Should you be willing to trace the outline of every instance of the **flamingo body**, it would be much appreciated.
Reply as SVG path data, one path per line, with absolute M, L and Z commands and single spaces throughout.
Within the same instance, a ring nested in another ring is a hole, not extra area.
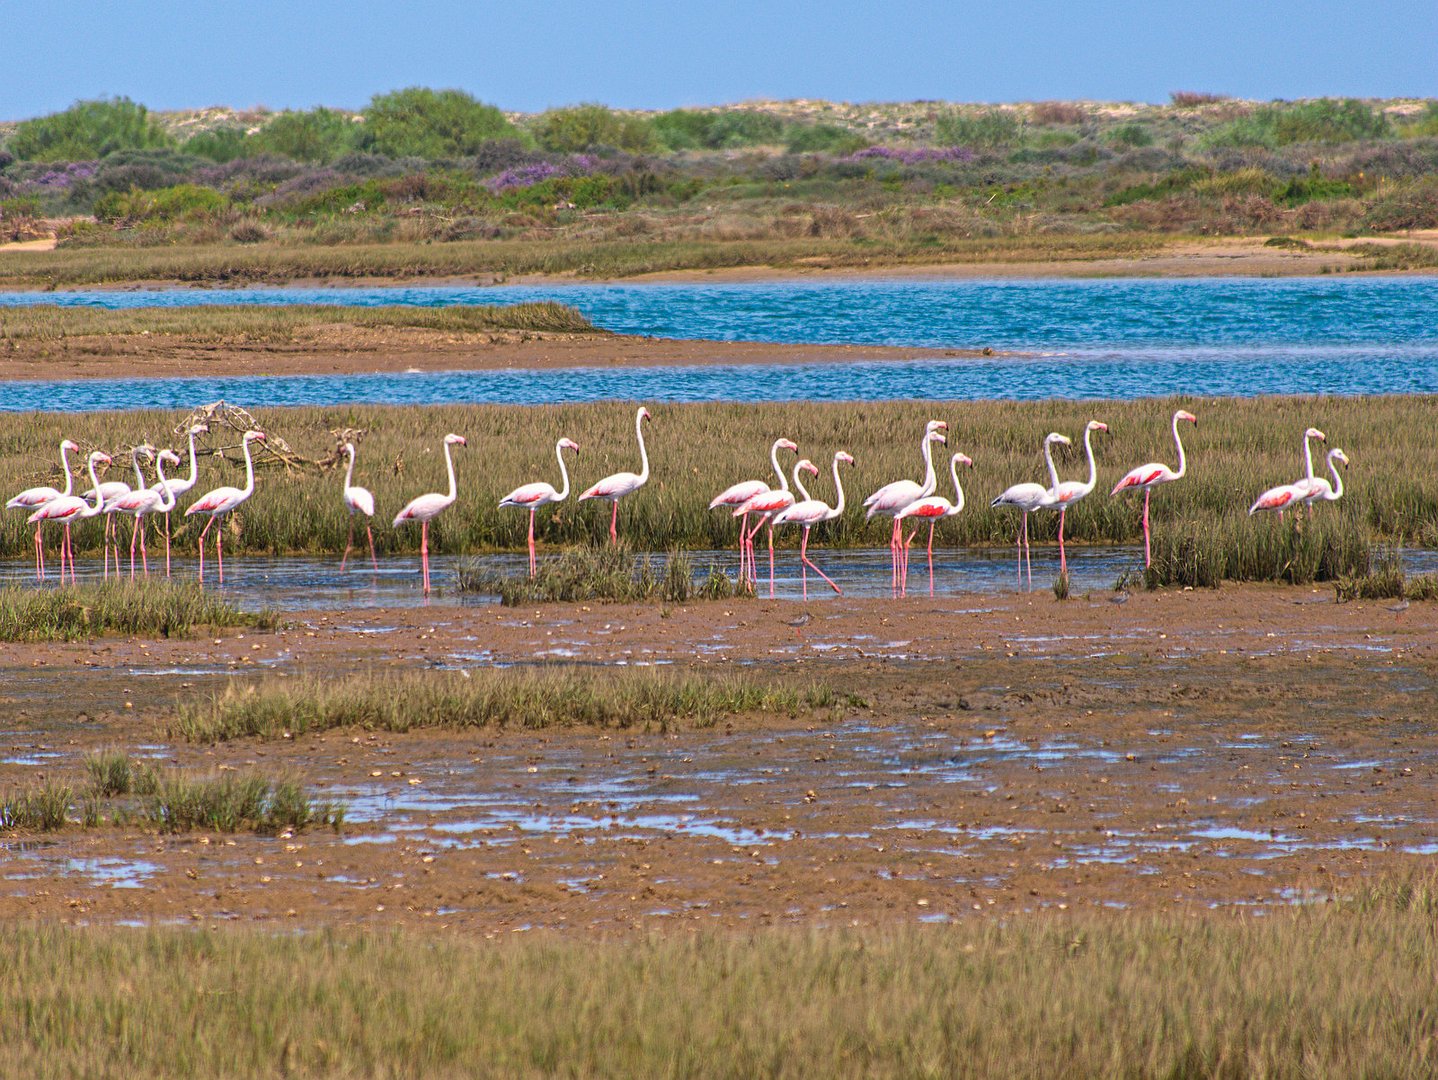
M 1147 463 L 1132 469 L 1121 478 L 1111 491 L 1111 496 L 1116 496 L 1123 492 L 1142 490 L 1144 494 L 1144 507 L 1142 520 L 1145 542 L 1145 567 L 1151 566 L 1151 537 L 1149 519 L 1150 496 L 1154 487 L 1181 479 L 1186 473 L 1186 456 L 1178 431 L 1179 421 L 1186 421 L 1196 424 L 1196 417 L 1190 412 L 1181 409 L 1172 414 L 1171 429 L 1177 451 L 1179 463 L 1178 470 L 1173 470 L 1163 463 L 1155 462 Z
M 955 516 L 962 511 L 965 505 L 965 496 L 957 475 L 957 466 L 961 464 L 973 468 L 972 459 L 962 452 L 956 452 L 951 456 L 950 469 L 956 496 L 953 502 L 941 496 L 932 495 L 919 499 L 902 509 L 896 516 L 896 521 L 911 519 L 928 522 L 929 528 L 927 551 L 929 574 L 929 596 L 934 595 L 934 582 L 932 550 L 935 525 L 942 519 Z M 906 595 L 908 562 L 907 549 L 916 534 L 916 529 L 906 541 L 901 590 Z
M 1287 484 L 1271 488 L 1260 494 L 1248 511 L 1249 515 L 1264 511 L 1283 513 L 1302 499 L 1306 489 L 1298 484 Z
M 932 443 L 945 441 L 946 421 L 932 420 L 927 423 L 921 446 L 925 464 L 925 475 L 922 485 L 906 479 L 886 484 L 863 500 L 867 520 L 880 515 L 894 518 L 890 539 L 891 563 L 891 590 L 895 596 L 902 595 L 904 556 L 904 546 L 897 514 L 906 506 L 933 493 L 937 485 L 937 479 L 932 460 Z
M 392 525 L 396 528 L 407 522 L 419 522 L 421 526 L 421 546 L 423 591 L 426 598 L 430 591 L 430 581 L 428 555 L 428 523 L 441 512 L 457 500 L 457 487 L 452 454 L 453 446 L 467 446 L 467 440 L 462 436 L 452 433 L 445 436 L 444 443 L 449 486 L 447 493 L 430 493 L 418 496 L 409 503 L 396 515 Z
M 840 462 L 853 464 L 854 458 L 845 451 L 837 451 L 833 459 L 833 472 L 838 500 L 833 507 L 822 501 L 806 497 L 774 516 L 773 525 L 790 524 L 801 525 L 804 531 L 800 550 L 803 596 L 807 601 L 807 569 L 812 568 L 838 594 L 842 594 L 840 587 L 827 576 L 807 555 L 807 546 L 813 525 L 840 517 L 845 507 L 845 497 L 839 470 Z M 818 471 L 806 461 L 799 464 L 809 465 L 809 470 Z M 798 468 L 796 467 L 796 486 L 798 486 Z
M 265 440 L 265 433 L 256 429 L 244 432 L 242 445 L 246 463 L 246 487 L 223 486 L 207 492 L 187 508 L 186 517 L 205 513 L 210 519 L 199 537 L 199 581 L 203 584 L 203 555 L 206 536 L 216 521 L 239 506 L 254 493 L 254 475 L 251 443 Z M 222 530 L 216 536 L 216 550 L 219 582 L 223 585 Z
M 63 586 L 67 559 L 69 563 L 71 582 L 76 580 L 70 527 L 73 522 L 98 515 L 102 507 L 102 501 L 97 497 L 93 505 L 67 492 L 41 505 L 27 517 L 27 523 L 36 525 L 37 573 L 43 578 L 43 554 L 41 536 L 43 522 L 52 521 L 60 523 L 64 530 L 60 552 L 61 558 L 60 579 Z M 97 463 L 109 464 L 112 458 L 100 451 L 95 451 L 90 454 L 89 467 L 92 484 L 99 485 L 94 470 Z M 67 462 L 67 490 L 70 486 Z
M 548 482 L 535 482 L 523 485 L 513 490 L 499 502 L 499 508 L 515 507 L 529 510 L 528 547 L 529 553 L 530 577 L 537 575 L 537 559 L 534 529 L 535 523 L 535 513 L 538 507 L 561 502 L 568 496 L 570 485 L 569 476 L 563 454 L 564 450 L 571 449 L 577 454 L 580 449 L 578 444 L 567 438 L 561 438 L 556 444 L 555 451 L 562 477 L 563 489 L 558 491 Z
M 372 567 L 378 570 L 370 521 L 375 513 L 374 495 L 367 489 L 353 484 L 353 473 L 356 452 L 353 442 L 346 442 L 343 447 L 348 457 L 347 471 L 342 496 L 348 512 L 349 522 L 346 545 L 342 558 L 340 570 L 344 570 L 349 553 L 353 546 L 354 516 L 357 512 L 366 518 L 366 532 L 372 559 Z
M 636 436 L 641 455 L 641 473 L 619 472 L 603 478 L 578 496 L 578 501 L 593 499 L 606 500 L 612 502 L 612 510 L 610 532 L 611 542 L 617 545 L 617 520 L 618 500 L 636 491 L 647 483 L 650 474 L 649 461 L 643 437 L 642 422 L 651 417 L 646 407 L 640 407 L 636 414 L 635 424 Z

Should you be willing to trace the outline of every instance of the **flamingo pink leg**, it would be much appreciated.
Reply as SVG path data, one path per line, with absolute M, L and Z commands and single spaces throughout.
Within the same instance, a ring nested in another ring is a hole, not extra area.
M 930 526 L 927 548 L 929 579 L 929 595 L 932 599 L 934 595 L 934 579 L 932 550 L 934 534 L 935 523 L 931 521 Z
M 216 553 L 219 584 L 223 585 L 223 562 L 222 547 L 223 527 L 222 523 L 216 534 Z
M 170 516 L 167 512 L 165 516 L 164 531 L 166 547 L 166 577 L 169 578 L 171 574 L 170 549 Z
M 612 501 L 612 512 L 610 533 L 612 544 L 617 545 L 617 519 L 618 499 Z
M 37 523 L 35 535 L 36 564 L 37 570 L 37 580 L 44 580 L 45 574 L 42 539 L 41 536 L 41 528 Z
M 204 579 L 204 549 L 207 535 L 214 523 L 215 519 L 212 516 L 202 531 L 199 538 L 199 559 L 198 578 L 201 585 L 203 585 Z
M 767 530 L 770 571 L 769 585 L 771 598 L 775 597 L 775 561 L 773 541 L 774 536 L 773 531 L 772 518 Z
M 1031 549 L 1029 539 L 1027 524 L 1028 513 L 1024 511 L 1022 525 L 1022 540 L 1027 570 L 1027 578 L 1028 588 L 1032 590 Z
M 531 508 L 529 514 L 528 542 L 530 577 L 534 578 L 537 574 L 537 565 L 534 529 L 536 509 Z
M 369 548 L 371 555 L 373 569 L 377 572 L 378 568 L 371 526 L 368 523 L 366 529 Z
M 342 558 L 340 569 L 342 573 L 346 565 L 348 555 L 352 549 L 353 533 L 353 516 L 351 515 L 348 529 L 346 545 Z
M 1061 508 L 1060 513 L 1060 521 L 1058 533 L 1058 540 L 1060 548 L 1061 558 L 1061 575 L 1066 574 L 1066 560 L 1064 540 L 1064 531 L 1066 508 Z
M 1150 490 L 1146 488 L 1145 493 L 1143 517 L 1143 528 L 1145 540 L 1145 566 L 1147 570 L 1151 565 L 1151 549 L 1149 515 L 1149 506 Z
M 833 588 L 836 594 L 842 595 L 842 590 L 814 563 L 807 557 L 807 545 L 809 537 L 810 526 L 805 526 L 804 535 L 801 542 L 801 564 L 815 570 L 823 580 Z M 807 579 L 805 578 L 805 584 L 804 598 L 807 599 Z
M 148 579 L 148 564 L 146 546 L 146 532 L 144 519 L 142 515 L 138 520 L 139 527 L 140 549 L 144 576 Z
M 422 521 L 422 543 L 421 547 L 422 563 L 422 573 L 423 593 L 427 597 L 430 591 L 430 582 L 427 537 L 428 529 L 428 521 Z
M 130 548 L 130 580 L 134 581 L 135 573 L 135 555 L 137 542 L 139 533 L 140 517 L 136 516 L 132 528 L 132 538 Z

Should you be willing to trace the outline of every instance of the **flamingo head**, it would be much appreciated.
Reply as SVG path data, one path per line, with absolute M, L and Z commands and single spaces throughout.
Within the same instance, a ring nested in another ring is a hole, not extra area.
M 838 451 L 835 455 L 835 461 L 840 462 L 841 461 L 852 465 L 855 462 L 853 456 L 844 451 Z
M 258 430 L 252 429 L 244 432 L 243 441 L 246 443 L 254 441 L 265 441 L 266 437 L 265 432 Z
M 813 462 L 808 459 L 801 459 L 795 466 L 796 475 L 800 471 L 810 473 L 816 476 L 819 475 L 819 469 Z
M 81 449 L 80 448 L 77 443 L 69 439 L 62 440 L 61 447 L 62 451 L 77 452 Z
M 1349 460 L 1345 452 L 1342 449 L 1336 448 L 1329 453 L 1330 458 L 1341 462 L 1345 465 L 1349 465 Z
M 1108 424 L 1095 420 L 1091 420 L 1087 425 L 1087 431 L 1108 432 Z
M 156 451 L 156 447 L 146 442 L 138 445 L 134 447 L 132 453 L 137 456 L 143 455 L 147 458 L 154 458 Z
M 178 454 L 171 450 L 167 449 L 160 452 L 158 456 L 158 461 L 167 465 L 178 465 L 182 462 Z
M 192 436 L 201 434 L 208 433 L 209 429 L 207 424 L 203 423 L 197 423 L 190 428 L 187 434 Z
M 930 420 L 926 426 L 926 435 L 931 435 L 935 432 L 940 431 L 946 431 L 948 426 L 946 421 L 938 420 Z
M 351 441 L 346 441 L 340 448 L 341 452 L 345 453 L 352 457 L 355 455 L 356 451 L 355 444 Z
M 650 419 L 651 415 L 647 407 L 640 407 L 637 415 L 637 419 Z
M 1178 410 L 1175 414 L 1175 419 L 1191 422 L 1196 425 L 1197 419 L 1195 415 L 1185 410 Z
M 467 442 L 466 438 L 460 435 L 451 433 L 446 435 L 444 439 L 444 444 L 452 446 L 456 445 L 461 446 L 467 446 Z
M 962 452 L 954 453 L 952 460 L 956 463 L 972 468 L 974 463 L 970 457 Z
M 1060 433 L 1052 432 L 1047 436 L 1045 441 L 1046 445 L 1058 443 L 1065 445 L 1072 445 L 1072 440 L 1068 437 Z
M 1326 435 L 1321 431 L 1314 427 L 1309 427 L 1305 433 L 1305 439 L 1316 439 L 1326 442 Z
M 946 444 L 947 440 L 944 432 L 940 430 L 932 430 L 927 433 L 926 440 L 942 444 Z
M 788 450 L 797 453 L 798 449 L 797 444 L 786 438 L 781 438 L 776 441 L 775 448 Z
M 566 449 L 573 450 L 576 454 L 580 452 L 580 448 L 579 444 L 568 438 L 562 438 L 558 444 L 561 449 Z
M 90 461 L 92 465 L 100 464 L 107 465 L 112 463 L 111 456 L 101 451 L 94 451 L 90 456 Z

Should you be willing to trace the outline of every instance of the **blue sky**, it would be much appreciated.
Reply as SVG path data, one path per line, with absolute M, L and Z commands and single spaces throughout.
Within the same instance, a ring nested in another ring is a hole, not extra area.
M 851 101 L 915 100 L 1006 101 L 1078 98 L 1164 102 L 1172 89 L 1204 90 L 1262 99 L 1331 95 L 1438 97 L 1438 0 L 1245 0 L 1106 0 L 987 0 L 794 3 L 731 0 L 721 3 L 540 0 L 499 4 L 472 0 L 414 0 L 410 3 L 251 0 L 245 3 L 160 0 L 0 0 L 0 39 L 9 43 L 0 66 L 0 119 L 17 119 L 59 109 L 80 98 L 122 94 L 158 109 L 225 104 L 241 107 L 362 106 L 373 93 L 410 85 L 461 88 L 504 108 L 530 111 L 583 101 L 652 109 L 762 98 L 818 97 Z

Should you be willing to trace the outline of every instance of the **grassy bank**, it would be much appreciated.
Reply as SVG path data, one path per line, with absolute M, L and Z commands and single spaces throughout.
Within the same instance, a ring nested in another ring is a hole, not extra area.
M 747 935 L 686 934 L 605 941 L 579 936 L 505 935 L 498 941 L 342 931 L 278 935 L 243 931 L 122 931 L 10 925 L 0 930 L 0 1072 L 31 1076 L 333 1075 L 844 1076 L 1421 1077 L 1438 1070 L 1433 1027 L 1435 940 L 1431 891 L 1396 888 L 1372 904 L 1273 913 L 1264 919 L 1034 915 L 903 930 L 756 931 Z
M 1184 425 L 1190 474 L 1153 494 L 1155 538 L 1216 537 L 1225 550 L 1258 549 L 1278 532 L 1276 520 L 1247 517 L 1247 507 L 1259 491 L 1302 474 L 1300 435 L 1312 423 L 1352 458 L 1342 502 L 1318 507 L 1317 522 L 1340 524 L 1351 547 L 1398 539 L 1411 546 L 1438 545 L 1438 451 L 1426 437 L 1436 399 L 1416 396 L 1068 402 L 699 404 L 655 406 L 646 431 L 653 469 L 649 485 L 620 504 L 620 533 L 637 550 L 724 548 L 734 544 L 735 524 L 726 512 L 707 510 L 709 498 L 737 480 L 770 476 L 766 451 L 774 438 L 789 435 L 825 472 L 810 486 L 815 497 L 833 499 L 828 457 L 842 447 L 857 458 L 844 477 L 851 505 L 891 479 L 921 476 L 920 437 L 927 418 L 949 421 L 949 451 L 964 450 L 976 464 L 962 476 L 969 505 L 937 532 L 940 547 L 1012 544 L 1018 518 L 988 503 L 1009 484 L 1045 477 L 1039 443 L 1050 429 L 1077 435 L 1088 418 L 1104 419 L 1111 431 L 1096 438 L 1100 488 L 1069 511 L 1066 534 L 1074 544 L 1139 541 L 1141 498 L 1110 498 L 1106 491 L 1131 466 L 1153 459 L 1176 463 L 1168 419 L 1180 403 L 1200 416 L 1197 429 Z M 558 481 L 554 441 L 567 435 L 583 447 L 570 466 L 577 490 L 612 472 L 638 468 L 632 405 L 605 403 L 535 407 L 473 406 L 412 407 L 344 406 L 263 410 L 257 420 L 308 460 L 332 459 L 337 429 L 363 428 L 355 480 L 376 494 L 376 541 L 384 551 L 414 551 L 419 529 L 392 530 L 387 521 L 413 495 L 446 488 L 441 438 L 450 430 L 466 435 L 470 445 L 455 452 L 460 499 L 433 523 L 431 538 L 439 551 L 523 550 L 527 514 L 496 507 L 507 490 L 530 480 Z M 227 521 L 226 553 L 334 553 L 342 551 L 348 523 L 340 469 L 263 467 L 254 497 Z M 140 410 L 129 414 L 0 414 L 0 471 L 15 489 L 59 480 L 57 444 L 66 436 L 107 449 L 121 463 L 134 440 L 176 445 L 180 414 Z M 598 542 L 608 534 L 608 504 L 570 501 L 537 515 L 542 557 L 560 546 Z M 852 508 L 841 520 L 815 530 L 815 543 L 848 546 L 882 545 L 886 529 Z M 197 490 L 244 481 L 233 432 L 212 432 L 200 447 L 229 447 L 225 461 L 202 455 Z M 0 556 L 25 557 L 34 533 L 17 511 L 0 515 Z M 98 558 L 99 525 L 78 527 L 75 541 L 86 557 Z M 1030 520 L 1034 540 L 1047 543 L 1056 535 L 1056 516 L 1041 513 Z M 199 525 L 176 516 L 176 544 L 192 552 Z M 1080 476 L 1085 468 L 1081 448 L 1060 455 L 1061 476 Z M 951 490 L 942 446 L 940 493 Z M 786 547 L 798 542 L 792 531 L 780 535 Z
M 38 589 L 25 586 L 0 587 L 0 642 L 74 641 L 109 634 L 174 637 L 187 635 L 200 627 L 243 627 L 268 630 L 278 625 L 274 612 L 245 612 L 193 583 L 158 581 L 71 586 Z
M 638 602 L 658 599 L 671 603 L 682 603 L 694 599 L 725 599 L 751 596 L 751 591 L 713 565 L 703 583 L 695 586 L 692 562 L 683 551 L 672 552 L 659 567 L 646 558 L 637 558 L 629 544 L 597 546 L 569 547 L 542 563 L 533 578 L 527 572 L 509 575 L 481 572 L 472 567 L 461 567 L 457 578 L 460 591 L 497 596 L 505 607 L 550 602 Z
M 466 671 L 273 680 L 243 688 L 231 688 L 204 701 L 181 701 L 171 733 L 193 741 L 207 743 L 248 736 L 267 738 L 320 732 L 341 726 L 393 732 L 430 728 L 592 726 L 667 730 L 679 724 L 705 728 L 722 716 L 751 712 L 798 712 L 839 705 L 842 697 L 826 686 L 792 687 L 744 676 L 715 677 L 673 674 L 649 670 L 601 671 L 558 666 L 528 670 L 483 668 Z
M 603 333 L 571 306 L 545 301 L 502 305 L 470 305 L 433 308 L 406 306 L 357 307 L 313 304 L 293 305 L 215 305 L 118 309 L 41 305 L 7 308 L 0 324 L 0 344 L 49 341 L 76 337 L 143 334 L 182 337 L 192 342 L 211 343 L 243 339 L 251 343 L 290 344 L 321 328 L 418 329 L 461 335 L 506 330 L 593 334 Z

